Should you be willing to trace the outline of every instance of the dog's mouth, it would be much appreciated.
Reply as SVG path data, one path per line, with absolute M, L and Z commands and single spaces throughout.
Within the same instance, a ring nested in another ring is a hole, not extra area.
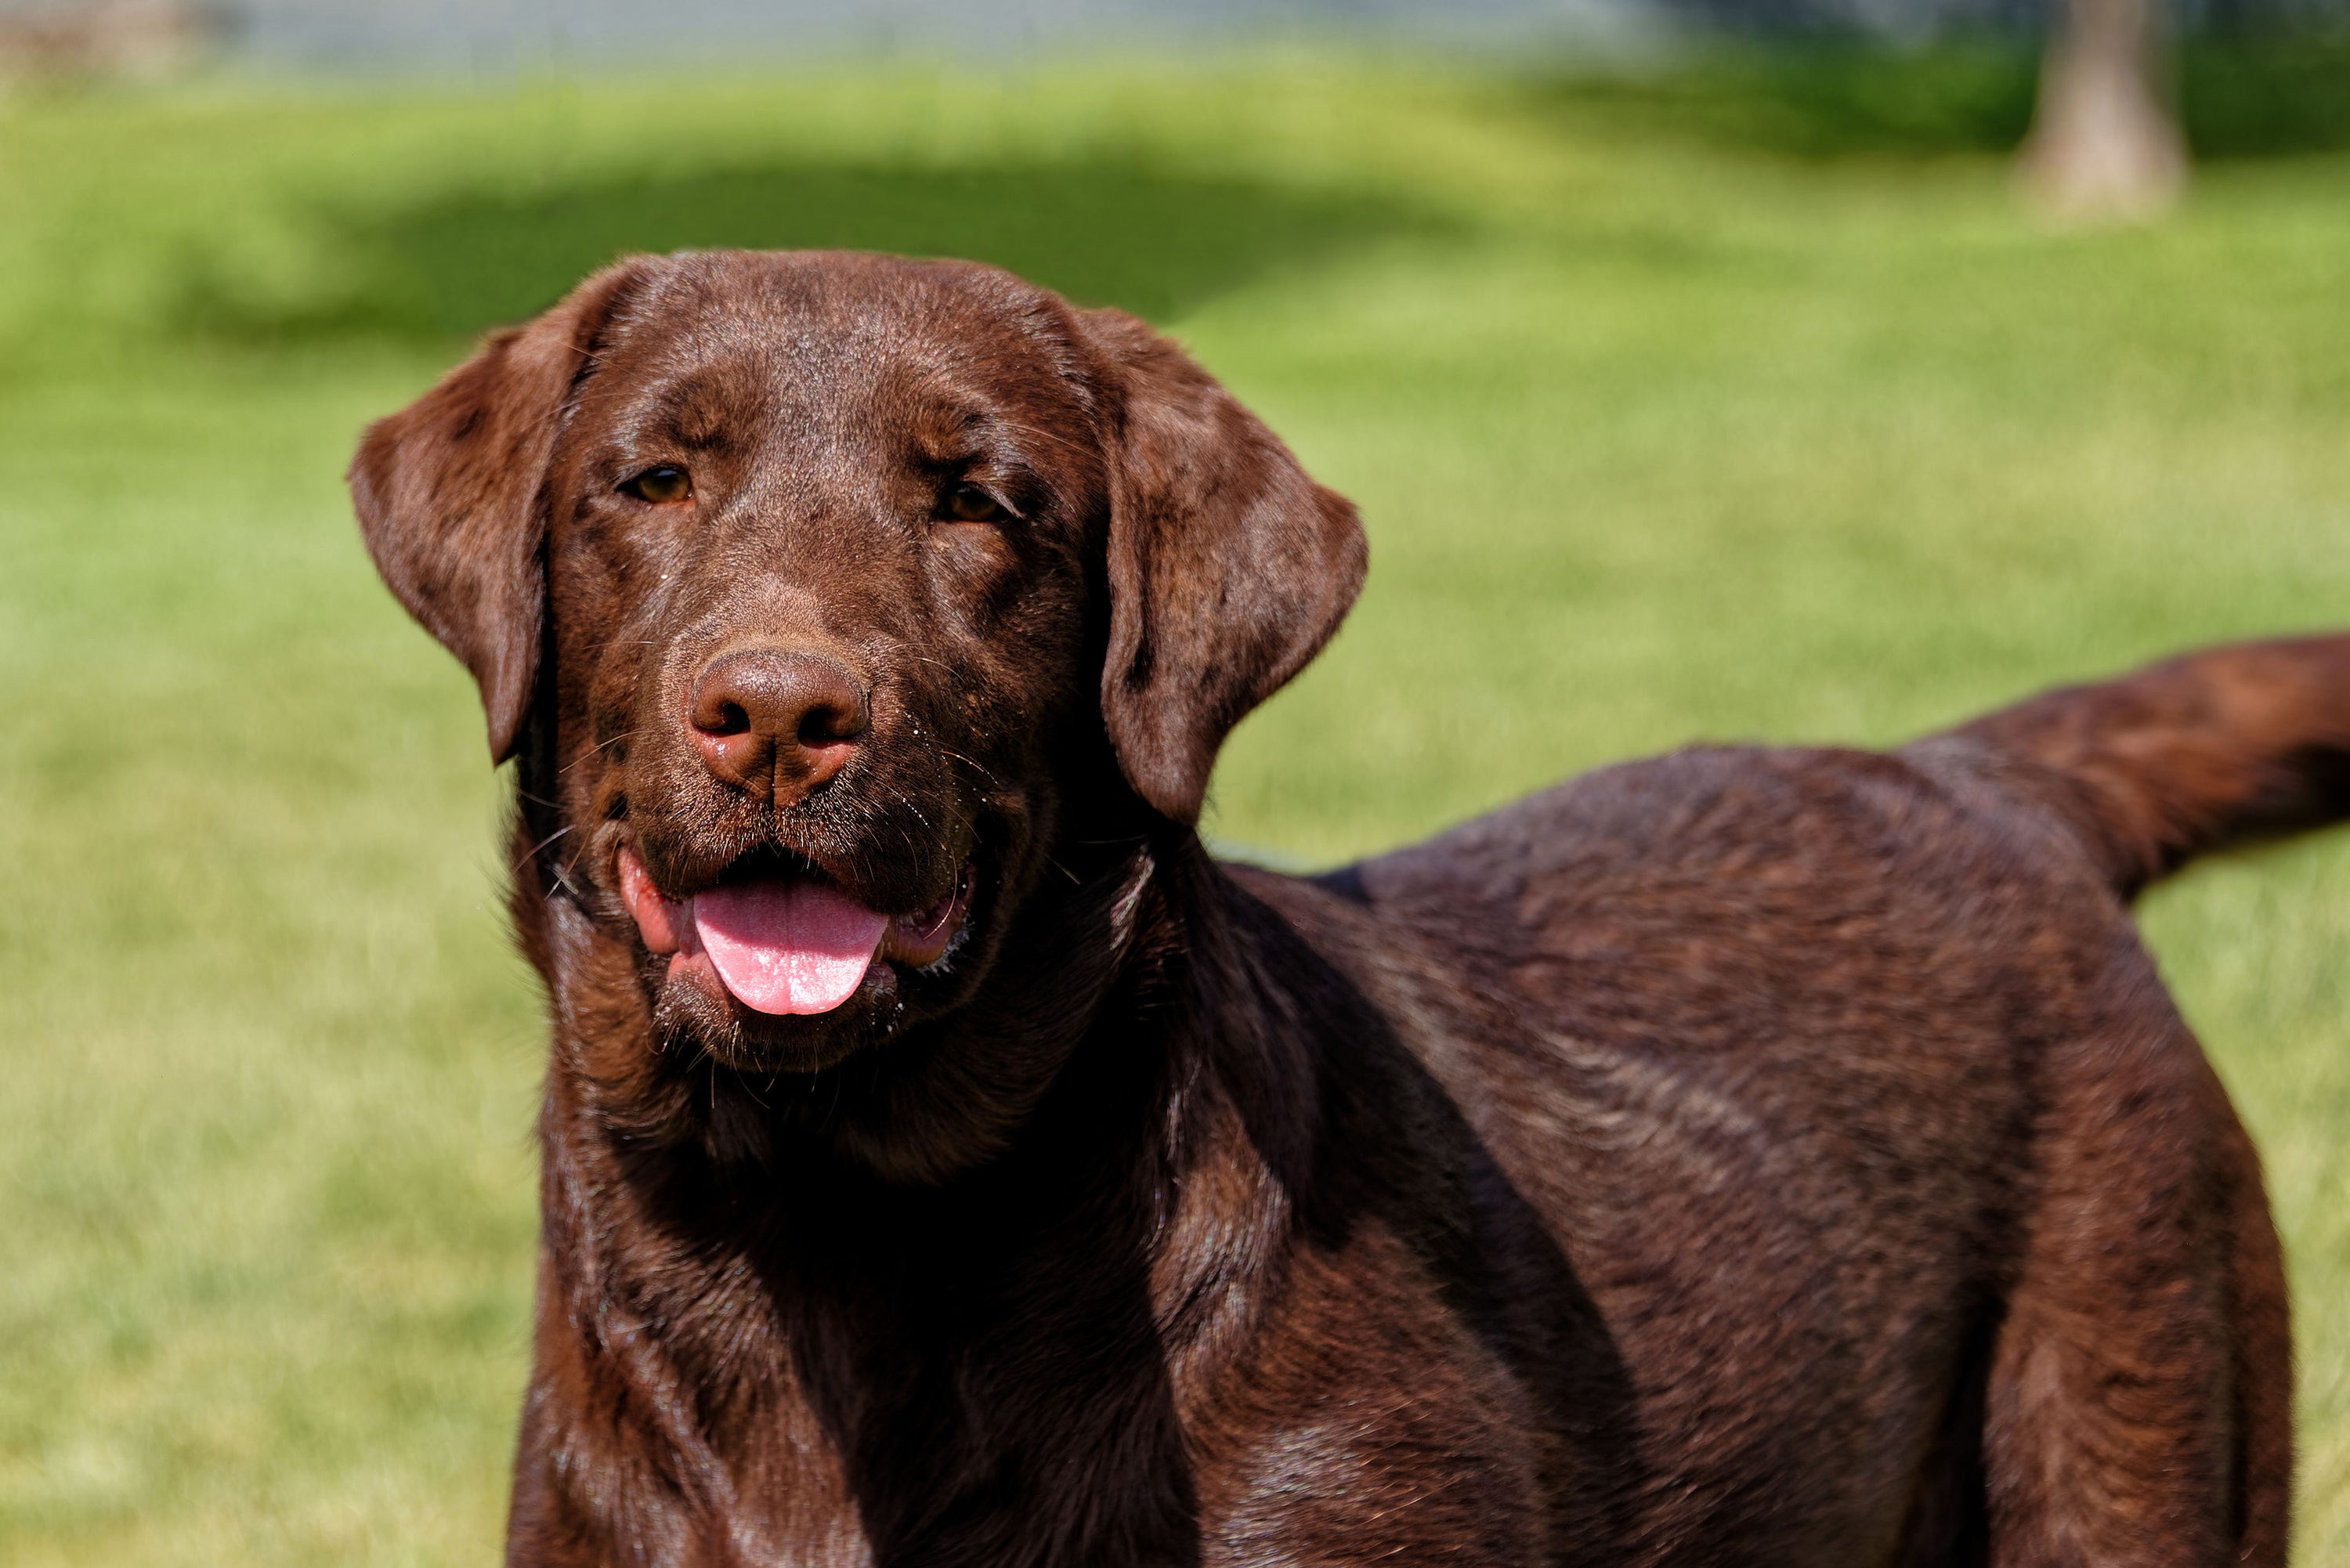
M 941 963 L 957 945 L 969 920 L 976 878 L 972 862 L 962 865 L 949 893 L 926 909 L 893 916 L 873 909 L 813 864 L 760 859 L 737 864 L 715 886 L 672 900 L 659 891 L 633 846 L 623 844 L 618 854 L 621 894 L 649 952 L 670 957 L 670 979 L 711 980 L 742 1007 L 768 1015 L 813 1015 L 836 1012 L 871 983 L 889 983 L 891 965 L 919 971 Z

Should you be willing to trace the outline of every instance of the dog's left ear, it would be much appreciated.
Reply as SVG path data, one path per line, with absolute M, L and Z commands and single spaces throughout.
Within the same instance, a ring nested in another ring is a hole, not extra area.
M 649 264 L 638 257 L 601 271 L 527 326 L 499 333 L 414 404 L 371 425 L 348 476 L 364 539 L 386 583 L 411 614 L 470 669 L 479 686 L 494 763 L 511 755 L 536 683 L 545 606 L 543 485 L 567 400 L 589 363 L 607 323 L 643 279 Z
M 1105 722 L 1126 777 L 1144 800 L 1166 816 L 1188 825 L 1197 820 L 1218 750 L 1235 723 L 1299 671 L 1332 636 L 1356 598 L 1367 570 L 1367 545 L 1354 505 L 1310 479 L 1278 438 L 1176 347 L 1124 312 L 1099 310 L 1077 313 L 1088 344 L 1108 364 L 1111 396 L 1111 514 L 1107 564 L 1112 622 L 1100 692 Z

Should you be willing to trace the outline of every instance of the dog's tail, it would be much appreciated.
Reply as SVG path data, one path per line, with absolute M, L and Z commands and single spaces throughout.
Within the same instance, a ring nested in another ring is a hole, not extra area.
M 2307 828 L 2350 815 L 2350 636 L 2337 635 L 2223 646 L 2174 659 L 2112 681 L 2056 690 L 1967 724 L 1947 737 L 1996 753 L 2009 785 L 2037 796 L 2074 826 L 2118 892 L 2127 898 L 2194 856 L 2234 843 Z

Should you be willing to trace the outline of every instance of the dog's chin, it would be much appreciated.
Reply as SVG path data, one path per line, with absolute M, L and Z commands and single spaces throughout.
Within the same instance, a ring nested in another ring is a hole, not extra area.
M 632 848 L 621 848 L 616 868 L 654 991 L 654 1022 L 665 1052 L 701 1054 L 733 1071 L 770 1075 L 814 1074 L 888 1040 L 912 1023 L 937 1013 L 961 988 L 956 966 L 984 913 L 982 874 L 975 860 L 960 867 L 947 894 L 924 909 L 891 917 L 876 912 L 814 869 L 733 878 L 687 898 L 671 899 L 656 889 Z
M 833 1067 L 865 1048 L 883 1044 L 904 1024 L 906 1014 L 899 976 L 893 965 L 877 962 L 851 998 L 827 1012 L 800 1015 L 775 1015 L 751 1008 L 731 994 L 704 961 L 698 968 L 672 964 L 659 984 L 653 1018 L 665 1052 L 691 1058 L 698 1052 L 721 1067 L 740 1073 L 764 1075 L 809 1075 Z

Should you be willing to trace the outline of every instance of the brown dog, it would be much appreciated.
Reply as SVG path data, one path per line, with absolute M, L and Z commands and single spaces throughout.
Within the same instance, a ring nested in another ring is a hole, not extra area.
M 1084 312 L 992 269 L 858 255 L 705 254 L 622 263 L 371 431 L 351 476 L 366 538 L 394 592 L 478 677 L 495 755 L 518 758 L 515 922 L 552 1003 L 537 1325 L 507 1549 L 514 1563 L 2282 1563 L 2291 1470 L 2286 1303 L 2255 1155 L 2135 936 L 2125 899 L 2194 851 L 2350 808 L 2350 638 L 2228 649 L 2028 704 L 1898 753 L 1706 749 L 1600 773 L 1393 856 L 1304 880 L 1211 862 L 1191 830 L 1221 740 L 1329 637 L 1365 570 L 1356 514 L 1177 349 L 1117 312 Z

